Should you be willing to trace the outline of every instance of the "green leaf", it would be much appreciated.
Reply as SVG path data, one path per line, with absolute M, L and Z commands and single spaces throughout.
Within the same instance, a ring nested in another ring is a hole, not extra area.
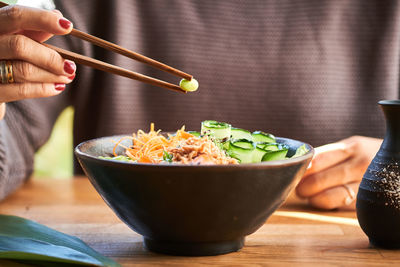
M 0 236 L 0 258 L 7 259 L 34 260 L 42 260 L 60 262 L 66 262 L 78 264 L 82 264 L 82 263 L 90 265 L 90 264 L 94 265 L 103 266 L 101 262 L 92 257 L 88 255 L 72 249 L 66 247 L 53 245 L 49 243 L 43 242 L 36 240 L 24 238 L 10 237 Z M 46 255 L 42 255 L 45 250 Z
M 63 263 L 73 264 L 117 267 L 119 264 L 108 258 L 103 256 L 88 246 L 78 238 L 62 233 L 30 220 L 14 216 L 0 215 L 0 259 L 8 259 L 28 261 L 58 262 Z

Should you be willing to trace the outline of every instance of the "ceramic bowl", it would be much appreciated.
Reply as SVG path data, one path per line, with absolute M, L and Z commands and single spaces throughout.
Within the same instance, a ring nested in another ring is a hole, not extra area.
M 144 236 L 144 244 L 149 250 L 165 254 L 198 256 L 223 254 L 239 250 L 244 244 L 244 238 L 262 226 L 270 215 L 282 204 L 301 178 L 313 156 L 314 150 L 310 145 L 305 144 L 310 151 L 302 156 L 290 159 L 258 163 L 231 165 L 202 165 L 154 164 L 141 164 L 102 159 L 97 157 L 111 155 L 114 144 L 111 140 L 118 140 L 123 136 L 110 136 L 87 141 L 80 144 L 75 148 L 75 154 L 89 179 L 100 195 L 120 219 L 136 232 Z M 277 142 L 285 144 L 289 147 L 288 156 L 293 155 L 295 151 L 303 142 L 285 138 L 277 138 Z

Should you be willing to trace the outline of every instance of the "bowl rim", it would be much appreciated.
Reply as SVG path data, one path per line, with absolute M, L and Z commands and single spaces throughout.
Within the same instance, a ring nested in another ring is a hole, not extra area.
M 87 140 L 80 143 L 74 148 L 74 153 L 77 158 L 83 158 L 99 162 L 103 162 L 109 165 L 129 166 L 146 167 L 169 168 L 215 168 L 219 169 L 228 168 L 230 169 L 235 168 L 243 169 L 241 168 L 268 167 L 288 165 L 296 164 L 300 162 L 305 161 L 312 158 L 315 152 L 313 146 L 307 143 L 294 139 L 282 137 L 276 137 L 277 140 L 287 140 L 292 141 L 299 142 L 306 145 L 310 150 L 304 155 L 294 158 L 290 158 L 281 160 L 267 161 L 258 163 L 228 164 L 206 164 L 202 165 L 186 164 L 178 164 L 160 163 L 162 164 L 144 163 L 129 162 L 114 160 L 106 159 L 102 159 L 96 156 L 91 155 L 85 152 L 81 151 L 82 146 L 88 143 L 106 139 L 119 138 L 126 136 L 129 136 L 129 134 L 116 135 L 100 137 Z

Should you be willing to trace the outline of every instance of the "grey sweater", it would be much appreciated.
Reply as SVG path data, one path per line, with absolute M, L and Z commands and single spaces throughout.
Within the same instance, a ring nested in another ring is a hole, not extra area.
M 309 1 L 221 0 L 112 0 L 56 1 L 56 5 L 76 28 L 168 64 L 194 75 L 200 82 L 199 92 L 184 95 L 78 65 L 77 78 L 61 95 L 51 98 L 30 100 L 8 103 L 6 117 L 0 123 L 0 199 L 17 188 L 32 172 L 34 152 L 47 140 L 55 120 L 64 108 L 70 105 L 75 107 L 74 130 L 74 144 L 96 137 L 123 133 L 128 134 L 140 128 L 147 130 L 151 121 L 161 130 L 172 131 L 184 125 L 189 129 L 198 130 L 202 121 L 208 119 L 230 122 L 237 127 L 253 130 L 262 130 L 276 135 L 303 140 L 317 146 L 353 135 L 383 137 L 384 121 L 376 102 L 382 99 L 397 99 L 399 95 L 400 1 L 362 0 Z M 54 37 L 51 42 L 70 50 L 177 84 L 178 78 L 71 37 Z

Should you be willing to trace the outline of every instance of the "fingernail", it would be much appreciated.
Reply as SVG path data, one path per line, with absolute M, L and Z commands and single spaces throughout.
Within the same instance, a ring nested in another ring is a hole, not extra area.
M 54 86 L 55 84 L 55 89 L 58 91 L 63 91 L 66 87 L 66 85 L 61 83 L 55 83 Z
M 64 71 L 69 74 L 73 74 L 75 72 L 76 68 L 76 66 L 74 62 L 73 61 L 65 60 L 64 67 Z
M 69 75 L 68 79 L 73 80 L 75 78 L 76 74 L 74 74 L 70 76 Z
M 65 29 L 69 29 L 72 23 L 68 20 L 64 18 L 61 18 L 59 21 L 60 26 Z

